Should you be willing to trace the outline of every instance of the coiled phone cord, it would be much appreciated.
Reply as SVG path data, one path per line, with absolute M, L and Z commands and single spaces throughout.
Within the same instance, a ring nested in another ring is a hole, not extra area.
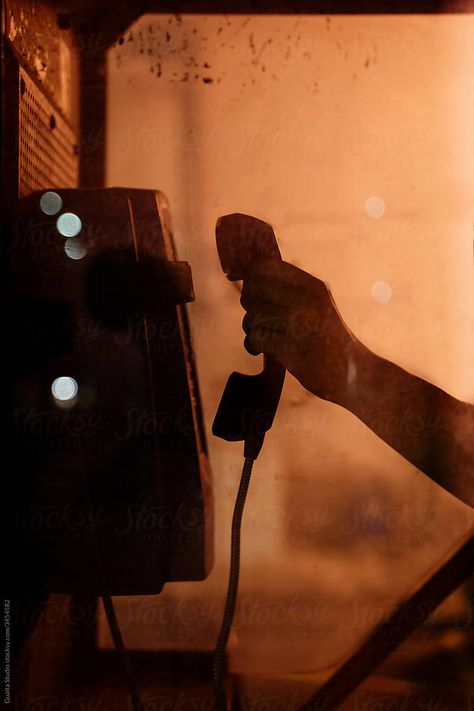
M 217 711 L 227 711 L 226 702 L 223 684 L 223 679 L 225 660 L 225 652 L 231 628 L 235 610 L 238 587 L 240 567 L 240 544 L 242 516 L 254 461 L 254 457 L 246 456 L 245 459 L 233 514 L 231 533 L 231 555 L 228 588 L 222 624 L 214 654 L 212 672 L 215 702 Z

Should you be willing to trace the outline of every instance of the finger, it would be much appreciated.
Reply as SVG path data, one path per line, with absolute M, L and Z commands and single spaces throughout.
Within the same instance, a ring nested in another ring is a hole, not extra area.
M 250 354 L 255 355 L 262 353 L 275 356 L 277 359 L 280 354 L 285 352 L 285 336 L 274 331 L 262 328 L 251 328 L 244 341 L 244 346 Z
M 261 328 L 280 333 L 286 331 L 288 319 L 288 313 L 286 308 L 278 305 L 262 302 L 253 303 L 243 318 L 242 327 L 246 334 L 253 328 Z
M 327 291 L 326 286 L 323 282 L 291 264 L 278 260 L 266 260 L 256 264 L 243 282 L 241 297 L 241 304 L 247 311 L 255 301 L 263 301 L 290 306 L 301 305 L 303 301 L 309 298 L 313 299 L 318 297 L 327 298 Z
M 246 336 L 244 343 L 244 347 L 253 355 L 260 353 L 275 354 L 288 348 L 289 342 L 287 331 L 288 329 L 288 315 L 285 309 L 277 307 L 268 308 L 267 304 L 264 310 L 257 310 L 248 314 L 244 319 L 243 326 Z
M 268 277 L 248 277 L 243 283 L 240 301 L 244 309 L 249 311 L 254 303 L 263 302 L 290 306 L 295 301 L 294 296 L 294 289 L 283 284 L 277 282 L 273 279 Z
M 247 337 L 244 340 L 244 347 L 250 355 L 256 356 L 262 353 L 262 351 L 257 348 L 249 336 L 245 336 Z

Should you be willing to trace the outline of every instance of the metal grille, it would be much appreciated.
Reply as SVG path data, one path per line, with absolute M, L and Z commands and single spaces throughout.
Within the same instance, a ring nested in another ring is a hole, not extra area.
M 25 72 L 20 68 L 19 134 L 19 195 L 24 196 L 36 190 L 51 187 L 78 187 L 78 168 L 77 141 L 75 133 L 59 112 L 55 110 L 47 99 Z

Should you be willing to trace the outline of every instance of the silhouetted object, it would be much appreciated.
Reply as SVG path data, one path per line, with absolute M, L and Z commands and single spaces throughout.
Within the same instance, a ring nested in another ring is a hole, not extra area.
M 213 434 L 229 441 L 244 441 L 244 464 L 232 520 L 231 535 L 231 555 L 228 588 L 222 622 L 213 659 L 213 683 L 216 708 L 220 711 L 225 711 L 226 703 L 223 681 L 225 662 L 225 652 L 233 620 L 238 591 L 240 567 L 240 546 L 242 517 L 253 465 L 262 447 L 266 431 L 271 428 L 280 398 L 285 376 L 285 368 L 274 359 L 264 354 L 264 367 L 261 373 L 251 376 L 235 372 L 229 376 L 213 425 Z M 223 270 L 229 280 L 240 280 L 246 277 L 256 261 L 267 259 L 281 259 L 279 248 L 271 225 L 251 216 L 235 213 L 219 218 L 216 227 L 217 248 Z
M 266 432 L 271 428 L 281 394 L 286 370 L 274 358 L 264 355 L 264 367 L 261 373 L 251 376 L 235 372 L 229 376 L 213 425 L 213 434 L 229 441 L 245 441 L 245 449 L 244 456 L 254 459 L 258 456 Z M 219 256 L 223 270 L 229 280 L 242 280 L 255 261 L 265 259 L 281 259 L 279 248 L 271 225 L 248 215 L 236 213 L 219 218 L 216 227 L 216 239 Z
M 165 582 L 203 579 L 209 571 L 212 558 L 212 533 L 209 472 L 198 387 L 185 304 L 194 298 L 189 264 L 176 260 L 165 197 L 155 191 L 118 189 L 78 190 L 50 189 L 22 198 L 11 221 L 8 241 L 10 344 L 8 444 L 15 464 L 15 478 L 10 492 L 12 549 L 26 575 L 11 580 L 11 597 L 21 596 L 30 583 L 33 560 L 39 584 L 51 591 L 101 595 L 105 587 L 112 595 L 158 593 Z

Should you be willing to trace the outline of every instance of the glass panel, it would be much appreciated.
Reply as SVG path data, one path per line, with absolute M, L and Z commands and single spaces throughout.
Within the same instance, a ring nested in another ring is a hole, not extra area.
M 472 16 L 393 16 L 275 17 L 145 15 L 108 54 L 108 185 L 160 189 L 169 197 L 180 258 L 191 262 L 197 299 L 190 307 L 208 432 L 229 372 L 257 372 L 262 365 L 243 350 L 239 294 L 221 273 L 213 231 L 218 217 L 238 210 L 268 221 L 274 226 L 284 259 L 327 281 L 346 324 L 373 351 L 468 402 L 474 399 L 473 277 L 474 20 Z M 472 510 L 431 482 L 346 410 L 310 395 L 294 378 L 288 375 L 278 415 L 255 468 L 244 520 L 239 604 L 230 645 L 230 668 L 235 671 L 294 672 L 322 669 L 340 662 L 376 623 L 421 582 L 464 539 L 474 523 Z M 118 598 L 117 607 L 128 646 L 139 649 L 212 648 L 219 627 L 227 579 L 231 514 L 242 463 L 242 446 L 210 438 L 216 508 L 216 565 L 209 579 L 203 583 L 169 584 L 158 598 Z M 381 392 L 389 414 L 397 393 Z M 106 626 L 100 623 L 100 643 L 108 645 Z

